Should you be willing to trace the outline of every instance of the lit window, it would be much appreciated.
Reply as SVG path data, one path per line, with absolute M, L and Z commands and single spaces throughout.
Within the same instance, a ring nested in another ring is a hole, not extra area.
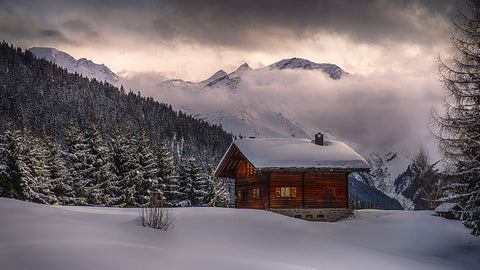
M 276 197 L 279 198 L 295 198 L 296 196 L 296 187 L 277 187 L 276 190 Z
M 246 164 L 246 168 L 245 173 L 246 176 L 255 174 L 255 170 L 254 169 L 252 165 L 251 167 L 251 164 L 247 162 Z
M 253 188 L 253 195 L 254 199 L 259 199 L 260 197 L 260 192 L 259 188 Z

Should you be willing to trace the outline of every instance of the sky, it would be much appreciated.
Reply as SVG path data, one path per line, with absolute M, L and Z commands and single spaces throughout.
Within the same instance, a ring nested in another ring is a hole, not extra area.
M 362 74 L 430 68 L 435 57 L 444 53 L 449 44 L 450 20 L 455 11 L 455 1 L 447 0 L 427 1 L 414 1 L 360 0 L 356 1 L 334 0 L 315 1 L 255 0 L 232 1 L 218 0 L 195 1 L 189 0 L 166 1 L 160 0 L 120 1 L 67 1 L 45 0 L 36 1 L 14 0 L 1 0 L 0 5 L 0 34 L 3 39 L 23 48 L 38 46 L 54 47 L 70 54 L 76 58 L 86 57 L 97 63 L 104 63 L 116 73 L 138 71 L 162 73 L 165 77 L 176 77 L 194 81 L 202 80 L 221 68 L 228 72 L 245 62 L 256 68 L 264 66 L 285 58 L 300 57 L 316 62 L 327 62 L 334 63 L 351 73 Z
M 440 0 L 359 0 L 355 1 L 337 0 L 314 1 L 258 0 L 231 1 L 225 0 L 178 0 L 112 1 L 0 0 L 0 38 L 23 48 L 38 46 L 54 47 L 77 58 L 85 57 L 97 63 L 103 63 L 116 73 L 130 79 L 130 83 L 145 95 L 179 106 L 189 105 L 200 112 L 215 109 L 237 111 L 243 109 L 239 104 L 255 101 L 259 108 L 265 105 L 285 107 L 293 116 L 310 126 L 333 130 L 341 138 L 369 148 L 387 148 L 392 145 L 418 147 L 429 135 L 429 112 L 435 108 L 440 111 L 444 92 L 439 81 L 438 58 L 449 60 L 453 55 L 450 39 L 452 31 L 451 22 L 457 8 L 464 5 L 463 1 Z M 269 74 L 270 81 L 266 83 L 265 76 L 253 75 L 244 79 L 237 96 L 216 90 L 202 98 L 158 88 L 158 81 L 176 78 L 197 82 L 206 79 L 220 69 L 230 73 L 246 61 L 254 70 L 291 57 L 304 58 L 317 63 L 334 63 L 353 76 L 336 83 L 311 74 Z

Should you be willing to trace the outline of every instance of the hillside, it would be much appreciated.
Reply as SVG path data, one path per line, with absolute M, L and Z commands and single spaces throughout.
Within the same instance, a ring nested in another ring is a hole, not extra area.
M 60 143 L 63 139 L 65 131 L 68 127 L 70 120 L 76 120 L 79 124 L 81 129 L 85 129 L 87 122 L 94 116 L 104 137 L 110 136 L 117 127 L 124 127 L 134 131 L 142 127 L 147 130 L 150 140 L 155 143 L 161 140 L 170 146 L 174 155 L 194 156 L 205 168 L 209 162 L 215 165 L 231 142 L 231 136 L 225 132 L 218 126 L 195 119 L 191 116 L 181 112 L 174 111 L 170 105 L 154 101 L 151 97 L 146 98 L 132 91 L 126 92 L 124 88 L 119 89 L 107 83 L 100 82 L 95 79 L 89 79 L 78 74 L 72 74 L 52 63 L 42 59 L 38 59 L 29 51 L 25 52 L 4 42 L 0 45 L 0 128 L 5 129 L 8 123 L 13 123 L 16 129 L 28 128 L 39 132 L 53 135 Z
M 182 208 L 172 209 L 175 220 L 173 231 L 166 232 L 142 227 L 138 217 L 137 209 L 86 207 L 60 207 L 33 204 L 0 197 L 0 264 L 3 269 L 71 269 L 220 269 L 389 269 L 393 270 L 402 269 L 444 270 L 451 269 L 476 269 L 480 263 L 480 243 L 458 222 L 433 216 L 428 212 L 360 210 L 354 218 L 334 223 L 310 222 L 283 216 L 265 211 L 217 208 Z
M 64 52 L 58 50 L 54 48 L 42 47 L 34 47 L 29 49 L 37 58 L 41 58 L 54 63 L 59 66 L 67 69 L 69 73 L 78 73 L 82 75 L 91 79 L 95 78 L 100 81 L 106 81 L 112 84 L 119 82 L 119 77 L 103 64 L 97 64 L 85 58 L 82 58 L 77 60 L 68 54 Z

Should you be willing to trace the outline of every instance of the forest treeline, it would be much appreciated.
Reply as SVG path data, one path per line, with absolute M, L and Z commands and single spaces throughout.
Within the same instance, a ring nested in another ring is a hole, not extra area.
M 153 195 L 164 202 L 166 206 L 225 206 L 228 199 L 227 187 L 220 179 L 214 178 L 211 169 L 209 174 L 203 171 L 193 157 L 180 159 L 179 163 L 175 166 L 170 150 L 163 144 L 158 142 L 152 146 L 145 130 L 141 128 L 134 132 L 126 128 L 117 128 L 112 136 L 106 139 L 101 133 L 96 121 L 92 118 L 88 123 L 85 132 L 81 130 L 77 122 L 71 121 L 62 145 L 58 144 L 53 137 L 25 129 L 16 131 L 12 124 L 0 134 L 0 196 L 9 197 L 46 204 L 115 206 L 122 207 L 136 207 L 148 205 Z

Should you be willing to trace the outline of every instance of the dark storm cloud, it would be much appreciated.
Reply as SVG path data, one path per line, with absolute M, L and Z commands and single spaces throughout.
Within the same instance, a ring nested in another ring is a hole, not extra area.
M 72 39 L 91 37 L 115 35 L 138 39 L 146 39 L 156 42 L 174 42 L 183 41 L 206 45 L 222 46 L 245 49 L 254 49 L 279 48 L 283 43 L 300 42 L 304 39 L 332 34 L 348 38 L 357 43 L 381 44 L 385 42 L 406 42 L 429 45 L 445 40 L 446 23 L 455 11 L 455 1 L 443 0 L 436 1 L 418 0 L 414 1 L 402 0 L 391 1 L 383 0 L 359 0 L 355 1 L 339 0 L 305 0 L 301 1 L 279 0 L 211 0 L 201 1 L 193 0 L 95 1 L 91 0 L 79 1 L 61 1 L 53 0 L 45 1 L 5 0 L 0 2 L 0 8 L 7 14 L 16 13 L 13 23 L 0 19 L 0 29 L 4 28 L 1 23 L 19 32 L 9 31 L 16 35 L 35 35 L 35 31 L 30 31 L 23 20 L 24 14 L 35 17 L 39 23 L 45 25 L 42 29 L 56 29 Z M 82 33 L 82 37 L 74 37 L 78 32 Z
M 347 0 L 301 1 L 271 0 L 261 1 L 252 0 L 238 1 L 224 1 L 220 0 L 194 1 L 182 0 L 178 1 L 159 1 L 154 5 L 157 15 L 154 26 L 163 39 L 190 39 L 201 43 L 214 44 L 237 47 L 255 47 L 273 36 L 277 38 L 307 38 L 316 33 L 333 33 L 346 36 L 355 41 L 369 43 L 380 43 L 384 41 L 404 41 L 427 44 L 434 43 L 445 34 L 444 29 L 438 25 L 448 21 L 455 9 L 455 3 L 451 1 L 392 1 L 370 0 L 346 1 Z
M 71 39 L 64 35 L 61 31 L 54 29 L 39 29 L 38 34 L 39 36 L 49 40 L 52 41 L 60 42 L 73 45 L 77 45 L 79 43 L 76 41 Z
M 66 21 L 62 24 L 65 28 L 73 32 L 79 32 L 85 34 L 86 36 L 91 38 L 95 38 L 99 36 L 98 32 L 94 30 L 93 26 L 87 21 L 79 17 L 78 17 Z

